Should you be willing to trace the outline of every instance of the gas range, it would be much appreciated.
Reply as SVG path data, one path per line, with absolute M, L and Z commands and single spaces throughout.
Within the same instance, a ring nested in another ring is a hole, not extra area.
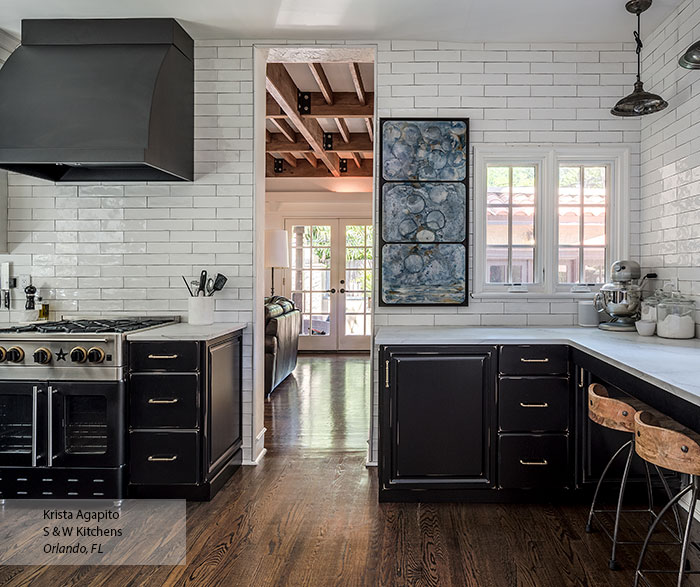
M 127 333 L 154 328 L 178 322 L 178 317 L 126 317 L 124 318 L 67 319 L 51 322 L 39 322 L 0 329 L 0 379 L 25 380 L 87 380 L 118 381 L 123 378 L 126 364 L 125 347 L 125 337 Z

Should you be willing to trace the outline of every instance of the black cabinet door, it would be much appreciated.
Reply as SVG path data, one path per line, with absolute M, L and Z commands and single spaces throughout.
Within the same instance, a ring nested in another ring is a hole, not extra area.
M 241 338 L 237 337 L 207 348 L 207 414 L 208 424 L 206 432 L 207 473 L 212 474 L 240 447 L 242 439 L 241 416 Z
M 384 436 L 380 458 L 382 479 L 385 485 L 395 484 L 405 488 L 456 488 L 470 486 L 485 488 L 493 484 L 493 446 L 494 416 L 493 404 L 495 373 L 492 348 L 463 347 L 459 350 L 438 350 L 424 353 L 398 350 L 384 355 L 388 363 L 390 387 L 383 390 L 385 398 L 380 434 Z

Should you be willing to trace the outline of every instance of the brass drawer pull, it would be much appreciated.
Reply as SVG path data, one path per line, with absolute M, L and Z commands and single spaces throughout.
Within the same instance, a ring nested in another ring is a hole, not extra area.
M 177 455 L 172 455 L 174 456 L 167 457 L 149 456 L 147 460 L 150 462 L 172 462 L 176 460 L 177 459 Z
M 520 361 L 523 363 L 547 363 L 549 362 L 549 358 L 534 359 L 529 359 L 520 357 Z
M 528 403 L 520 402 L 520 406 L 524 408 L 547 408 L 549 407 L 547 402 L 541 403 Z
M 147 359 L 157 359 L 155 360 L 162 359 L 175 359 L 179 356 L 177 354 L 167 355 L 161 355 L 149 354 Z
M 548 465 L 548 461 L 546 459 L 541 461 L 525 461 L 521 459 L 519 460 L 520 464 L 526 466 L 546 466 Z
M 178 403 L 179 400 L 177 398 L 169 399 L 160 399 L 150 398 L 148 401 L 149 404 L 174 404 Z

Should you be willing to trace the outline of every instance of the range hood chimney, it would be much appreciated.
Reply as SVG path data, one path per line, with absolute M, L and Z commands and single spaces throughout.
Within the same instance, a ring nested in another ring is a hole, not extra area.
M 0 168 L 56 182 L 145 181 L 193 181 L 194 76 L 192 39 L 174 19 L 47 19 L 22 21 L 22 43 L 10 56 L 0 71 Z

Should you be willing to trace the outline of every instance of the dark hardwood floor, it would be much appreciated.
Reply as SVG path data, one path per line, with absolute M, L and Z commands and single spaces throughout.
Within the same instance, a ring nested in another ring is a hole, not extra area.
M 396 586 L 400 585 L 498 587 L 631 586 L 633 561 L 637 547 L 622 547 L 619 559 L 625 569 L 615 572 L 608 570 L 609 543 L 602 532 L 585 534 L 586 505 L 377 504 L 376 470 L 364 468 L 369 414 L 370 368 L 367 356 L 339 356 L 301 357 L 296 373 L 275 390 L 266 405 L 267 444 L 269 452 L 260 465 L 241 469 L 211 502 L 188 504 L 188 565 L 180 567 L 0 567 L 0 585 L 81 586 L 93 585 L 312 586 Z M 638 534 L 644 531 L 643 520 L 630 523 L 625 531 Z M 654 557 L 653 563 L 670 565 L 671 561 L 663 553 Z M 668 577 L 654 585 L 676 584 Z M 684 584 L 697 585 L 694 579 Z

